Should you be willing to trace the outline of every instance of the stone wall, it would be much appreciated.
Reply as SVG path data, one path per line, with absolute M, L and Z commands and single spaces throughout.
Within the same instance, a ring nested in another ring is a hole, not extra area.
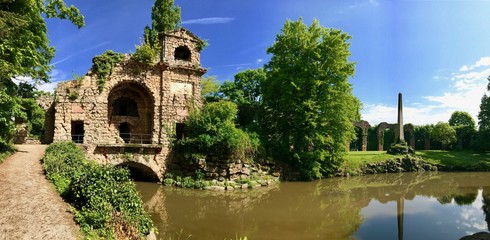
M 124 60 L 116 65 L 99 92 L 96 73 L 90 71 L 80 79 L 58 84 L 54 106 L 53 141 L 79 141 L 87 151 L 89 158 L 97 160 L 101 163 L 118 165 L 133 162 L 141 165 L 141 169 L 148 168 L 156 174 L 161 181 L 164 175 L 169 154 L 169 138 L 175 134 L 175 124 L 183 121 L 188 114 L 191 104 L 200 105 L 200 77 L 207 71 L 200 66 L 200 54 L 198 50 L 199 39 L 185 29 L 181 29 L 165 34 L 162 53 L 162 61 L 154 65 L 148 65 L 132 61 L 129 55 L 125 56 Z M 179 58 L 173 55 L 179 53 Z

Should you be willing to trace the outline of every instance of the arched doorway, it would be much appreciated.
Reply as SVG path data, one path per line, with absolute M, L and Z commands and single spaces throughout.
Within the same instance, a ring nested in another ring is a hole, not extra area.
M 110 126 L 117 131 L 118 142 L 137 144 L 152 144 L 154 113 L 154 100 L 150 91 L 144 85 L 131 81 L 124 81 L 112 88 L 108 97 L 108 117 Z
M 118 165 L 117 166 L 121 167 L 126 168 L 128 169 L 130 173 L 130 177 L 135 181 L 156 182 L 160 181 L 156 173 L 149 167 L 143 164 L 137 162 L 127 161 L 129 162 L 125 162 Z
M 126 122 L 124 122 L 120 124 L 118 129 L 119 131 L 119 135 L 123 140 L 125 143 L 129 143 L 131 138 L 131 129 L 128 123 Z

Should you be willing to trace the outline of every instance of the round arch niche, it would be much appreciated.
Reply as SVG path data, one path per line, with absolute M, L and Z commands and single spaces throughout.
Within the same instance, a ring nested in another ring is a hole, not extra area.
M 130 177 L 135 181 L 153 182 L 157 182 L 160 180 L 159 179 L 156 173 L 149 167 L 143 164 L 135 162 L 129 161 L 118 165 L 116 166 L 126 168 L 128 169 L 130 173 Z
M 135 82 L 127 81 L 117 84 L 110 92 L 108 98 L 108 115 L 109 125 L 118 132 L 115 137 L 120 137 L 119 141 L 123 140 L 126 143 L 151 143 L 154 114 L 154 100 L 150 91 L 144 86 Z

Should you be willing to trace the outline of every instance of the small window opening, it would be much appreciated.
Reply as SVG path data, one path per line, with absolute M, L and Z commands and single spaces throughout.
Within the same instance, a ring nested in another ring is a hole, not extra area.
M 175 60 L 179 60 L 190 61 L 191 59 L 191 53 L 189 49 L 185 46 L 180 46 L 175 49 L 174 56 Z
M 83 143 L 84 139 L 84 122 L 82 121 L 72 121 L 71 124 L 71 137 L 73 142 L 76 143 Z
M 130 116 L 137 117 L 139 116 L 138 111 L 138 107 L 136 101 L 130 98 L 124 97 L 120 98 L 119 98 L 114 102 L 112 111 L 112 115 L 117 116 Z
M 124 122 L 119 125 L 119 135 L 123 140 L 125 143 L 129 143 L 130 142 L 131 134 L 130 127 L 128 123 L 126 122 Z
M 182 140 L 184 138 L 185 128 L 185 124 L 183 123 L 176 123 L 176 136 L 177 140 Z

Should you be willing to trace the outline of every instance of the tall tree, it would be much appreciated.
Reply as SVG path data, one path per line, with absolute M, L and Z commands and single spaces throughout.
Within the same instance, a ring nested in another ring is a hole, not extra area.
M 301 19 L 295 22 L 288 20 L 272 46 L 267 49 L 268 54 L 273 54 L 270 62 L 266 64 L 267 78 L 262 87 L 265 112 L 262 124 L 272 156 L 276 159 L 285 161 L 301 172 L 303 178 L 310 179 L 333 175 L 340 165 L 348 143 L 356 136 L 351 122 L 359 118 L 360 101 L 352 95 L 352 88 L 348 80 L 354 73 L 355 63 L 349 61 L 349 35 L 339 30 L 322 27 L 316 19 L 308 28 Z
M 476 126 L 475 122 L 469 113 L 461 111 L 455 111 L 451 116 L 449 120 L 449 125 L 453 127 L 456 132 L 458 145 L 457 148 L 461 150 L 470 150 L 470 145 L 476 133 Z
M 253 127 L 257 125 L 260 108 L 262 101 L 262 97 L 261 86 L 266 79 L 266 71 L 262 68 L 252 70 L 250 69 L 237 73 L 234 77 L 234 82 L 225 81 L 220 88 L 220 92 L 222 93 L 224 98 L 233 102 L 238 105 L 238 117 L 237 121 L 240 126 L 245 127 Z
M 54 56 L 55 49 L 49 45 L 49 41 L 47 37 L 47 29 L 44 16 L 50 18 L 68 19 L 78 27 L 84 26 L 84 19 L 77 8 L 73 6 L 68 7 L 62 0 L 1 0 L 0 9 L 0 94 L 1 97 L 0 106 L 0 144 L 4 144 L 9 142 L 13 128 L 13 116 L 22 115 L 19 97 L 16 95 L 18 87 L 14 84 L 13 79 L 20 76 L 30 78 L 36 81 L 42 81 L 47 82 L 49 79 L 48 75 L 51 68 L 48 64 Z
M 442 122 L 438 122 L 433 128 L 431 131 L 431 138 L 435 141 L 442 144 L 442 149 L 445 150 L 447 146 L 455 142 L 456 140 L 456 132 L 448 123 Z
M 486 94 L 485 93 L 481 100 L 480 106 L 480 110 L 478 116 L 478 126 L 479 124 L 476 143 L 476 147 L 480 150 L 482 151 L 486 151 L 490 150 L 490 97 Z M 486 90 L 490 90 L 490 76 L 486 79 L 488 79 L 489 83 Z
M 173 30 L 177 28 L 181 22 L 181 14 L 180 7 L 174 5 L 174 0 L 155 0 L 155 1 L 152 7 L 152 12 L 151 17 L 152 21 L 151 28 L 148 26 L 145 27 L 144 32 L 144 37 L 145 43 L 149 45 L 153 48 L 157 47 L 158 43 L 158 32 L 167 32 Z
M 220 84 L 219 83 L 216 78 L 216 76 L 206 76 L 201 79 L 200 87 L 201 89 L 201 99 L 208 103 L 211 102 L 215 102 L 220 100 L 219 93 Z

